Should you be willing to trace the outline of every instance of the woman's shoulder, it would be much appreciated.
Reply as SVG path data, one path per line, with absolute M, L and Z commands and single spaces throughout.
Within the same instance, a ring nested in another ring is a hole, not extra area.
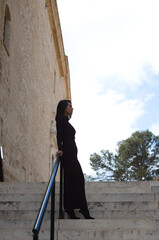
M 64 123 L 68 121 L 68 118 L 66 116 L 62 115 L 58 117 L 57 122 L 58 123 L 59 122 Z

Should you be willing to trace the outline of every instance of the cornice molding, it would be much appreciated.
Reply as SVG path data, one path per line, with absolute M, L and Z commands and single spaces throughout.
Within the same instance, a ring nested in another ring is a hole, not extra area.
M 70 77 L 69 70 L 68 57 L 66 56 L 65 55 L 64 47 L 62 34 L 59 17 L 58 11 L 57 4 L 56 0 L 46 0 L 46 4 L 47 6 L 50 23 L 53 36 L 56 54 L 58 62 L 59 70 L 61 78 L 62 77 L 64 77 L 67 94 L 67 98 L 70 99 L 71 99 L 70 85 Z

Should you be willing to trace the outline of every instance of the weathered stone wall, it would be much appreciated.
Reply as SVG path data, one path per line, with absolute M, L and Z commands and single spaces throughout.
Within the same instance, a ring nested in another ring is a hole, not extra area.
M 4 158 L 3 163 L 5 181 L 47 181 L 52 167 L 52 153 L 55 158 L 56 146 L 56 141 L 55 122 L 54 120 L 56 108 L 58 101 L 62 99 L 71 98 L 70 93 L 69 71 L 66 58 L 64 52 L 60 26 L 58 23 L 59 19 L 57 14 L 56 1 L 52 0 L 47 1 L 43 0 L 13 0 L 1 0 L 0 3 L 0 123 L 0 140 L 3 147 Z M 6 5 L 8 5 L 11 19 L 10 24 L 10 42 L 9 49 L 6 48 L 3 38 L 4 28 L 4 21 Z M 61 53 L 57 56 L 58 51 Z

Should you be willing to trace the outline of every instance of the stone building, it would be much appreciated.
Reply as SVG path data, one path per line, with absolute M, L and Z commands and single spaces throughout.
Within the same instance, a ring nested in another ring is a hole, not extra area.
M 56 0 L 0 0 L 0 144 L 3 151 L 3 169 L 4 181 L 48 181 L 48 180 L 57 148 L 56 141 L 55 114 L 58 101 L 62 99 L 71 99 L 68 59 L 65 55 Z

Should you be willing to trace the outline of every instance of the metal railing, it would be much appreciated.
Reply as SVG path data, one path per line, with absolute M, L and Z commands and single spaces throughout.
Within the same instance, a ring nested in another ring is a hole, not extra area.
M 53 167 L 49 182 L 43 198 L 37 217 L 32 230 L 33 234 L 33 240 L 38 240 L 39 238 L 39 234 L 40 230 L 46 210 L 47 206 L 50 197 L 51 195 L 51 213 L 50 232 L 50 240 L 54 240 L 54 224 L 55 220 L 54 216 L 55 212 L 55 182 L 56 174 L 59 166 L 60 164 L 60 193 L 59 198 L 60 196 L 59 203 L 59 218 L 62 218 L 63 213 L 62 212 L 62 166 L 60 158 L 58 156 Z

